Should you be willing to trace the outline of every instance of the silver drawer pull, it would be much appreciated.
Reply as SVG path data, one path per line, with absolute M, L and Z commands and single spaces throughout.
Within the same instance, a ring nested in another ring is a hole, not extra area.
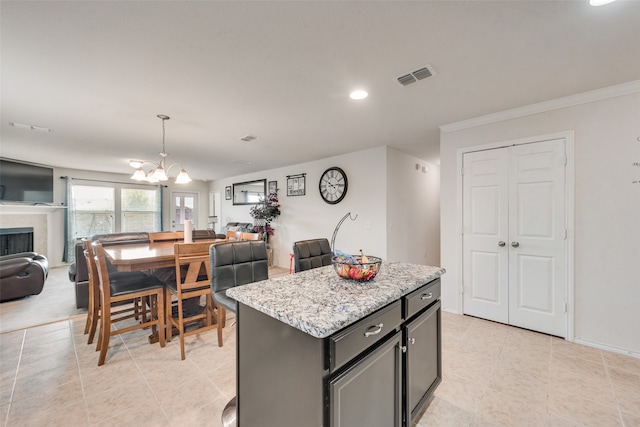
M 431 292 L 427 294 L 423 294 L 421 297 L 421 300 L 431 299 L 433 296 L 433 294 Z
M 370 336 L 379 334 L 382 330 L 383 326 L 383 323 L 379 323 L 379 324 L 372 326 L 364 333 L 365 338 Z M 370 330 L 374 328 L 376 329 L 372 330 Z

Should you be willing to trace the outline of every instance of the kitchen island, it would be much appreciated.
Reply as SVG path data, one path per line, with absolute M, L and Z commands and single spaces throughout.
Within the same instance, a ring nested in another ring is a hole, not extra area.
M 371 282 L 356 282 L 339 278 L 332 265 L 230 289 L 226 294 L 238 301 L 237 324 L 237 423 L 238 427 L 297 426 L 408 426 L 441 380 L 440 339 L 440 277 L 444 272 L 443 268 L 384 261 L 378 274 Z

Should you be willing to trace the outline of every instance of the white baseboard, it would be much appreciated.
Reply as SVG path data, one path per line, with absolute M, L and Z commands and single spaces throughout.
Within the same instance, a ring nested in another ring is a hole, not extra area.
M 588 341 L 577 338 L 573 341 L 575 343 L 603 350 L 615 353 L 629 356 L 640 359 L 640 353 L 629 350 L 598 343 Z

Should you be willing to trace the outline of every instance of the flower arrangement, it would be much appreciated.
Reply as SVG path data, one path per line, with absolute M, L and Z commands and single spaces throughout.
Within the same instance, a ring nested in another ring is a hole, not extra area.
M 264 240 L 268 240 L 267 236 L 274 235 L 274 230 L 270 224 L 275 218 L 281 214 L 279 202 L 276 189 L 274 192 L 269 193 L 265 199 L 260 201 L 260 203 L 250 208 L 250 214 L 254 219 L 254 231 L 256 232 L 263 233 Z

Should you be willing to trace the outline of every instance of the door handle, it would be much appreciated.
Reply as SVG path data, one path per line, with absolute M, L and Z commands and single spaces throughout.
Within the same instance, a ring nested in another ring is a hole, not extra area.
M 519 247 L 519 242 L 515 242 L 515 241 L 511 243 L 511 246 L 515 248 Z
M 503 241 L 499 241 L 498 244 L 499 247 L 503 247 L 507 244 Z

